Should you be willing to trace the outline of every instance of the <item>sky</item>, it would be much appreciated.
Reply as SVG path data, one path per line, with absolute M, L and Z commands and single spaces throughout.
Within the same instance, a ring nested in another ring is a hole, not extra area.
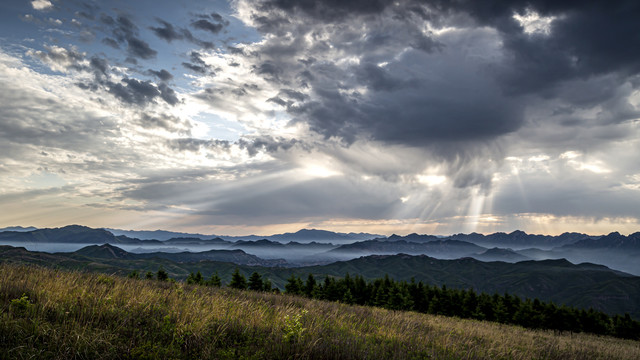
M 2 0 L 0 10 L 0 226 L 58 227 L 70 224 L 127 229 L 157 229 L 230 235 L 269 234 L 313 228 L 345 232 L 445 234 L 523 230 L 529 233 L 554 234 L 571 231 L 593 234 L 636 232 L 640 227 L 640 1 L 475 1 L 297 0 L 178 1 Z

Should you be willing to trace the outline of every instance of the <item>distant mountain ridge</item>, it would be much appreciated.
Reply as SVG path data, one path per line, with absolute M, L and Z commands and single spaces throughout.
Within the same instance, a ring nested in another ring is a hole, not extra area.
M 180 263 L 189 262 L 212 261 L 229 262 L 241 265 L 256 266 L 281 266 L 286 265 L 286 261 L 281 259 L 277 260 L 266 260 L 250 254 L 238 249 L 232 250 L 212 250 L 200 252 L 186 252 L 170 253 L 164 252 L 142 253 L 141 254 L 131 253 L 110 244 L 104 244 L 102 245 L 91 245 L 78 250 L 73 253 L 93 258 L 108 259 L 121 259 L 132 260 L 151 259 L 155 258 L 164 259 Z
M 640 252 L 640 231 L 626 236 L 622 235 L 618 232 L 613 232 L 608 235 L 596 238 L 589 238 L 565 245 L 561 248 L 568 249 L 600 249 L 621 250 L 625 251 L 630 250 Z
M 0 228 L 0 232 L 9 231 L 21 232 L 37 230 L 37 228 L 32 226 L 25 227 L 19 226 L 12 226 L 10 227 Z
M 296 232 L 292 233 L 275 234 L 266 236 L 254 235 L 239 236 L 217 235 L 210 235 L 176 232 L 161 230 L 146 231 L 113 229 L 104 228 L 115 235 L 122 235 L 133 238 L 148 240 L 152 239 L 164 241 L 174 238 L 196 238 L 206 240 L 217 238 L 229 241 L 236 241 L 240 240 L 247 241 L 252 241 L 265 239 L 273 241 L 284 242 L 294 241 L 301 242 L 310 242 L 314 241 L 328 242 L 332 241 L 343 242 L 351 242 L 379 238 L 385 238 L 384 235 L 364 233 L 341 233 L 324 230 L 310 229 L 302 229 Z
M 59 228 L 53 228 L 37 229 L 29 231 L 8 231 L 0 232 L 0 240 L 5 240 L 29 242 L 39 242 L 58 243 L 62 242 L 71 243 L 118 243 L 118 239 L 111 233 L 103 229 L 95 229 L 84 226 L 76 225 L 71 225 Z
M 142 230 L 124 230 L 118 229 L 106 228 L 104 229 L 108 231 L 117 236 L 122 235 L 132 238 L 137 238 L 143 240 L 156 240 L 165 241 L 174 238 L 187 238 L 210 239 L 218 236 L 212 235 L 206 235 L 195 233 L 171 232 L 173 231 L 157 230 L 150 231 Z
M 573 243 L 587 239 L 598 238 L 587 234 L 575 233 L 566 233 L 556 236 L 546 235 L 528 234 L 519 230 L 510 233 L 498 232 L 486 235 L 477 233 L 463 234 L 453 234 L 447 238 L 466 241 L 485 246 L 494 246 L 519 248 L 536 247 L 545 249 L 549 249 Z
M 404 240 L 410 242 L 426 242 L 450 239 L 464 241 L 483 246 L 493 246 L 536 247 L 549 249 L 583 241 L 596 240 L 604 237 L 623 236 L 618 233 L 614 233 L 604 236 L 596 236 L 579 233 L 564 233 L 558 236 L 530 234 L 517 230 L 510 233 L 498 232 L 486 235 L 475 233 L 465 234 L 461 233 L 447 236 L 439 236 L 413 233 L 403 236 L 394 234 L 387 237 L 383 235 L 366 233 L 343 233 L 314 229 L 302 229 L 296 232 L 270 235 L 266 236 L 253 235 L 241 236 L 210 235 L 195 233 L 174 232 L 163 230 L 144 231 L 136 230 L 126 230 L 106 228 L 93 230 L 105 230 L 117 237 L 123 237 L 134 240 L 153 240 L 166 241 L 178 238 L 208 240 L 222 240 L 233 242 L 240 240 L 245 241 L 270 240 L 284 243 L 292 241 L 299 242 L 322 242 L 333 241 L 339 244 L 370 240 L 383 240 L 393 241 Z M 24 227 L 16 226 L 0 229 L 0 233 L 8 231 L 17 232 L 27 232 L 40 231 L 45 232 L 52 229 L 38 229 L 31 227 Z M 58 229 L 64 229 L 72 231 L 74 229 L 92 229 L 88 227 L 77 225 L 69 225 Z M 640 233 L 630 234 L 629 238 L 640 239 Z
M 61 228 L 51 228 L 37 229 L 29 231 L 6 231 L 0 232 L 0 241 L 10 241 L 34 243 L 64 243 L 87 244 L 102 244 L 106 243 L 117 244 L 163 244 L 157 240 L 142 240 L 131 238 L 124 236 L 116 236 L 110 232 L 104 229 L 96 229 L 79 225 L 69 225 Z
M 122 246 L 135 245 L 138 253 L 159 252 L 178 253 L 186 251 L 225 250 L 241 250 L 248 254 L 271 261 L 285 259 L 288 266 L 320 265 L 371 255 L 390 255 L 404 253 L 415 255 L 423 254 L 441 259 L 450 259 L 470 257 L 484 261 L 501 261 L 513 263 L 530 259 L 537 260 L 565 258 L 575 263 L 588 262 L 600 264 L 640 276 L 640 231 L 626 236 L 615 231 L 602 237 L 578 233 L 565 233 L 557 236 L 528 234 L 522 231 L 507 233 L 501 232 L 485 235 L 476 233 L 445 236 L 410 234 L 405 236 L 395 235 L 364 240 L 354 240 L 354 237 L 368 237 L 376 234 L 336 233 L 324 230 L 304 229 L 294 233 L 277 234 L 269 237 L 254 236 L 225 238 L 206 235 L 173 237 L 166 240 L 152 240 L 113 234 L 105 229 L 95 229 L 78 225 L 70 225 L 61 228 L 9 231 L 0 231 L 0 244 L 23 245 L 33 250 L 54 249 L 39 244 L 64 244 L 65 251 L 73 251 L 86 244 L 110 244 Z M 164 235 L 175 234 L 190 235 L 194 234 L 163 232 Z

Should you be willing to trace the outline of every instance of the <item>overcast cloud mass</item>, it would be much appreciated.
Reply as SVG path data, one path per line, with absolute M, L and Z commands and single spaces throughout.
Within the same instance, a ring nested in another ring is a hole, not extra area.
M 551 234 L 573 231 L 595 234 L 638 231 L 640 220 L 640 21 L 639 1 L 362 1 L 260 0 L 172 2 L 166 1 L 104 2 L 85 0 L 8 1 L 0 3 L 0 226 L 60 226 L 76 223 L 94 227 L 188 231 L 222 234 L 267 234 L 307 228 L 392 234 L 514 231 Z

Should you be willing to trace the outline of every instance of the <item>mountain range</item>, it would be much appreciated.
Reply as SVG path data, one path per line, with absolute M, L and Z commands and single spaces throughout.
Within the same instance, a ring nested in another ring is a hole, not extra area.
M 265 239 L 274 241 L 283 242 L 295 241 L 300 242 L 322 242 L 345 243 L 384 237 L 383 235 L 364 233 L 340 233 L 323 230 L 309 229 L 302 229 L 293 233 L 287 233 L 264 236 L 255 235 L 239 236 L 215 235 L 209 235 L 164 231 L 165 230 L 143 231 L 132 230 L 110 229 L 107 228 L 108 231 L 117 236 L 122 235 L 132 238 L 136 238 L 144 240 L 159 240 L 164 241 L 178 237 L 205 239 L 219 238 L 230 241 L 236 241 L 240 240 L 247 241 L 253 241 Z
M 395 235 L 380 237 L 374 234 L 335 233 L 323 230 L 303 229 L 294 233 L 277 234 L 263 238 L 252 236 L 239 239 L 207 236 L 199 234 L 176 233 L 160 231 L 161 235 L 177 234 L 182 235 L 164 240 L 136 238 L 121 234 L 117 235 L 105 229 L 97 229 L 76 225 L 71 225 L 59 228 L 47 229 L 16 228 L 0 232 L 0 244 L 19 245 L 34 250 L 41 250 L 43 244 L 76 244 L 71 250 L 76 250 L 85 244 L 112 244 L 126 247 L 128 251 L 139 253 L 165 252 L 169 253 L 198 252 L 213 250 L 240 250 L 266 261 L 274 261 L 279 266 L 298 266 L 319 265 L 371 255 L 392 255 L 402 253 L 413 255 L 426 255 L 441 259 L 453 259 L 469 257 L 484 261 L 500 261 L 513 263 L 527 260 L 566 259 L 574 263 L 590 262 L 605 265 L 614 269 L 640 275 L 640 264 L 637 260 L 640 253 L 640 232 L 626 236 L 616 232 L 601 236 L 573 233 L 566 233 L 556 236 L 527 234 L 521 231 L 484 235 L 476 233 L 445 236 L 410 234 L 405 236 Z M 370 236 L 376 238 L 363 240 L 353 240 L 356 238 Z M 246 259 L 238 262 L 246 265 L 250 261 Z M 332 243 L 328 239 L 337 240 Z M 128 232 L 132 235 L 138 232 Z

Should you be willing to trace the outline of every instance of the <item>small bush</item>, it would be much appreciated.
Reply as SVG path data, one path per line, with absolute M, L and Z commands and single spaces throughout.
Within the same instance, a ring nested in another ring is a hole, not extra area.
M 20 315 L 25 313 L 30 309 L 31 309 L 33 305 L 26 294 L 23 293 L 21 297 L 17 299 L 14 299 L 10 301 L 10 311 L 16 314 L 20 314 Z
M 294 342 L 300 341 L 304 337 L 304 333 L 307 329 L 303 327 L 301 320 L 308 312 L 307 310 L 302 310 L 302 312 L 294 315 L 290 317 L 289 315 L 285 316 L 284 337 L 285 341 Z

